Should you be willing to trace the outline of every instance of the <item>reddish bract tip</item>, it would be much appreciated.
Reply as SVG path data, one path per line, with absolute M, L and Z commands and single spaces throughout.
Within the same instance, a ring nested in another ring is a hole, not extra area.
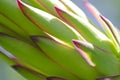
M 61 15 L 60 12 L 64 12 L 62 10 L 57 7 L 54 7 L 56 11 L 58 14 L 59 15 Z
M 61 9 L 57 7 L 54 7 L 57 13 L 63 21 L 64 21 L 71 25 L 66 19 L 63 15 L 63 13 L 67 13 Z
M 24 15 L 25 15 L 25 12 L 23 11 L 25 11 L 23 7 L 26 5 L 25 3 L 20 0 L 17 0 L 17 2 L 18 6 Z
M 18 6 L 23 13 L 24 13 L 23 6 L 23 2 L 21 0 L 17 0 Z
M 77 48 L 79 44 L 76 40 L 72 40 L 73 43 Z
M 17 0 L 18 5 L 20 9 L 22 8 L 21 1 L 22 0 Z
M 85 60 L 90 66 L 94 67 L 95 65 L 91 60 L 87 54 L 87 53 L 84 52 L 80 47 L 80 45 L 83 45 L 83 47 L 86 43 L 84 45 L 84 42 L 82 41 L 76 40 L 72 40 L 73 44 L 74 44 L 76 49 Z

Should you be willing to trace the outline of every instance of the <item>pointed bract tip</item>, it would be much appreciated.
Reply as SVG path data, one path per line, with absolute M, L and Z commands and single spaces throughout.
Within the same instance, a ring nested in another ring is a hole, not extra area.
M 105 18 L 104 16 L 100 14 L 101 15 L 99 15 L 102 20 L 106 19 Z
M 75 46 L 78 47 L 79 47 L 79 42 L 80 41 L 76 40 L 73 39 L 72 41 Z
M 56 12 L 59 14 L 61 12 L 63 12 L 61 9 L 55 6 L 56 7 L 54 7 Z
M 109 26 L 108 22 L 107 22 L 105 17 L 101 15 L 99 15 L 102 20 L 104 21 L 107 26 Z
M 94 46 L 90 43 L 85 41 L 75 40 L 73 39 L 72 41 L 75 46 L 78 47 L 81 45 L 82 46 L 92 49 L 93 47 Z
M 109 25 L 108 19 L 101 15 L 99 15 L 100 17 L 106 25 L 110 28 L 110 23 Z
M 56 7 L 54 7 L 56 11 L 57 11 L 61 10 L 59 8 L 55 6 Z
M 18 5 L 20 9 L 22 8 L 21 1 L 22 0 L 16 0 Z
M 75 44 L 76 46 L 77 42 L 77 41 L 73 39 L 72 41 L 74 45 Z
M 24 4 L 21 0 L 17 0 L 17 2 L 18 6 L 23 13 L 24 13 L 23 8 Z
M 87 54 L 88 53 L 86 53 L 80 48 L 86 48 L 87 45 L 87 49 L 89 46 L 91 48 L 92 47 L 90 43 L 78 40 L 74 40 L 74 38 L 72 41 L 75 46 L 76 49 L 81 55 L 90 66 L 95 67 L 95 65 Z

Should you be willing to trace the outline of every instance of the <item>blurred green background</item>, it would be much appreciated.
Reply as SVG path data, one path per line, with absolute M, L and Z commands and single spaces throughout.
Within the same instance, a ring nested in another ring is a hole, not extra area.
M 103 15 L 109 19 L 114 25 L 120 29 L 120 0 L 89 0 L 89 2 L 93 4 L 101 13 Z M 85 11 L 85 12 L 89 17 L 90 15 L 86 9 L 84 5 L 83 0 L 71 0 L 76 4 L 84 11 Z

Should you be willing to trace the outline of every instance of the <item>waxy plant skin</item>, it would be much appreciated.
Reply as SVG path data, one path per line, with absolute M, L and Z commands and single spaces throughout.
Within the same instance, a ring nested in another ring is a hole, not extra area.
M 83 0 L 83 3 L 90 14 L 95 17 L 96 21 L 100 24 L 101 28 L 98 26 L 84 14 L 84 12 L 79 8 L 70 0 L 0 0 L 0 80 L 120 80 L 120 35 L 117 28 L 106 18 L 92 5 L 86 0 Z

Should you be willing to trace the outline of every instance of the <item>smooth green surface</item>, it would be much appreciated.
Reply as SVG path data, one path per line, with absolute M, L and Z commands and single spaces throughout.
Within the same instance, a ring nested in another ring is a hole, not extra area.
M 37 37 L 38 41 L 36 41 L 36 42 L 45 53 L 46 51 L 47 56 L 48 55 L 54 60 L 61 65 L 67 70 L 73 74 L 77 76 L 82 79 L 90 80 L 90 79 L 92 80 L 96 78 L 97 76 L 98 78 L 98 75 L 96 71 L 86 63 L 78 52 L 77 52 L 72 48 L 70 48 L 66 46 L 64 46 L 51 40 L 45 38 L 41 38 Z M 87 76 L 89 77 L 86 77 Z
M 31 22 L 32 22 L 41 29 L 51 35 L 61 40 L 67 44 L 72 45 L 71 42 L 72 39 L 78 39 L 78 35 L 72 30 L 70 29 L 68 25 L 67 25 L 63 22 L 57 18 L 43 11 L 28 5 L 23 3 L 19 3 L 20 6 L 22 11 L 23 11 L 24 14 L 25 12 L 26 18 L 27 16 L 29 20 L 30 18 Z
M 69 76 L 71 80 L 77 78 L 73 76 L 68 72 L 66 71 L 60 66 L 46 55 L 44 53 L 40 53 L 42 52 L 36 47 L 33 47 L 33 46 L 25 42 L 21 41 L 18 39 L 8 36 L 4 34 L 1 34 L 0 37 L 0 43 L 1 41 L 0 45 L 8 51 L 18 58 L 19 58 L 21 65 L 22 63 L 25 67 L 27 64 L 27 67 L 37 71 L 37 72 L 42 74 L 46 76 L 59 76 L 67 78 L 68 77 L 69 79 Z M 30 67 L 35 67 L 33 68 Z
M 119 61 L 115 55 L 109 52 L 104 49 L 102 49 L 99 47 L 95 46 L 90 43 L 89 44 L 93 45 L 91 46 L 87 44 L 89 43 L 85 42 L 80 41 L 82 42 L 77 42 L 78 45 L 74 45 L 78 48 L 78 50 L 82 55 L 81 49 L 84 53 L 85 51 L 84 56 L 85 54 L 89 55 L 90 58 L 95 65 L 93 66 L 96 70 L 102 74 L 108 75 L 112 75 L 119 74 L 120 70 L 119 69 L 120 66 Z
M 72 25 L 72 27 L 78 31 L 83 37 L 84 38 L 88 41 L 97 46 L 101 47 L 102 49 L 106 48 L 105 49 L 113 53 L 117 54 L 119 52 L 116 51 L 116 47 L 115 47 L 113 42 L 104 34 L 94 26 L 92 25 L 88 22 L 69 12 L 67 12 L 63 11 L 59 9 L 57 10 L 59 15 L 60 15 L 62 19 L 70 25 Z
M 22 13 L 19 8 L 17 4 L 17 1 L 15 0 L 10 1 L 12 0 L 1 0 L 0 3 L 0 18 L 1 16 L 0 23 L 1 23 L 5 25 L 7 25 L 7 27 L 11 28 L 15 31 L 23 36 L 27 34 L 28 35 L 29 34 L 30 35 L 34 35 L 43 34 L 39 29 L 38 27 L 37 27 L 28 20 Z

